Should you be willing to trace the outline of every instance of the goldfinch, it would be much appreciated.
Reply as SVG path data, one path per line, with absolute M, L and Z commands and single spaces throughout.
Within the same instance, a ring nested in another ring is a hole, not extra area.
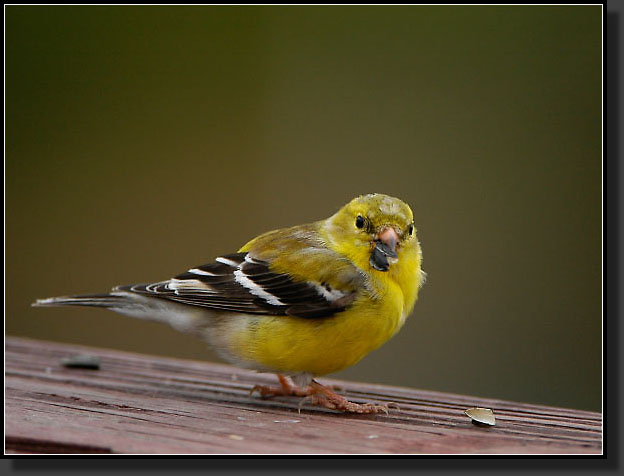
M 251 240 L 235 253 L 217 257 L 214 262 L 196 267 L 165 281 L 114 287 L 111 293 L 50 298 L 35 301 L 34 306 L 55 306 L 70 305 L 103 307 L 128 316 L 167 323 L 179 331 L 193 333 L 204 339 L 227 361 L 244 368 L 277 373 L 281 386 L 255 386 L 251 392 L 258 391 L 262 396 L 285 395 L 303 396 L 310 403 L 345 412 L 368 413 L 387 412 L 387 405 L 353 403 L 313 379 L 338 371 L 355 364 L 398 332 L 412 310 L 425 277 L 421 267 L 422 255 L 410 207 L 401 200 L 382 194 L 368 194 L 354 199 L 329 218 L 309 224 L 267 232 Z

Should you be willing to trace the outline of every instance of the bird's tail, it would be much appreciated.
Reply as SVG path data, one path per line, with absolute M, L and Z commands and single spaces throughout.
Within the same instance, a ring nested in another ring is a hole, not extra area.
M 177 330 L 183 332 L 195 332 L 206 318 L 206 313 L 202 308 L 191 306 L 185 306 L 165 299 L 144 296 L 124 290 L 128 287 L 117 287 L 110 293 L 55 297 L 37 300 L 31 306 L 39 307 L 80 306 L 105 308 L 127 316 L 169 324 Z
M 123 296 L 118 296 L 111 294 L 92 294 L 90 295 L 62 296 L 43 299 L 38 299 L 31 305 L 34 307 L 72 306 L 84 306 L 110 308 L 121 308 L 129 305 L 128 298 Z

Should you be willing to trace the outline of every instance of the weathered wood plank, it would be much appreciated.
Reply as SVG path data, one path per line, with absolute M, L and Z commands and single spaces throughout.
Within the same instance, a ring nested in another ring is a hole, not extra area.
M 493 453 L 581 454 L 602 452 L 602 416 L 598 413 L 542 406 L 380 385 L 322 380 L 342 387 L 349 398 L 355 401 L 397 402 L 401 411 L 391 410 L 390 415 L 348 415 L 304 406 L 300 414 L 297 410 L 299 398 L 249 398 L 249 391 L 255 383 L 274 384 L 274 376 L 259 374 L 225 365 L 142 355 L 10 337 L 6 341 L 5 452 L 10 453 L 190 453 L 245 454 L 268 453 L 332 454 Z M 462 412 L 472 406 L 493 408 L 497 425 L 489 428 L 476 427 Z M 77 353 L 93 354 L 100 358 L 102 367 L 98 370 L 67 368 L 60 363 L 62 359 Z

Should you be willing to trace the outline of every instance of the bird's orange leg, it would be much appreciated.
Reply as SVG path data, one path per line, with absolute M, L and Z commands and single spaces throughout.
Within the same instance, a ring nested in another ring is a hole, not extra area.
M 294 385 L 283 375 L 277 374 L 281 387 L 257 385 L 252 388 L 250 395 L 257 391 L 264 397 L 269 396 L 299 396 L 304 397 L 300 403 L 299 408 L 307 402 L 330 409 L 346 412 L 365 414 L 388 413 L 389 405 L 368 403 L 360 404 L 348 401 L 346 398 L 336 393 L 331 389 L 318 383 L 314 380 L 305 388 L 301 388 Z

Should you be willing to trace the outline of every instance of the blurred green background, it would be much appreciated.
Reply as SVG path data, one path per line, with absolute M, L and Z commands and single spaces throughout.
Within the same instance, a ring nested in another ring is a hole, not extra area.
M 45 309 L 29 307 L 37 297 L 107 291 L 112 285 L 162 280 L 235 249 L 260 232 L 324 218 L 359 193 L 380 192 L 403 198 L 414 211 L 428 279 L 410 320 L 392 341 L 335 377 L 594 410 L 601 410 L 601 6 L 224 7 L 8 6 L 6 10 L 6 282 L 5 333 L 193 359 L 218 360 L 202 342 L 159 325 L 96 309 Z

